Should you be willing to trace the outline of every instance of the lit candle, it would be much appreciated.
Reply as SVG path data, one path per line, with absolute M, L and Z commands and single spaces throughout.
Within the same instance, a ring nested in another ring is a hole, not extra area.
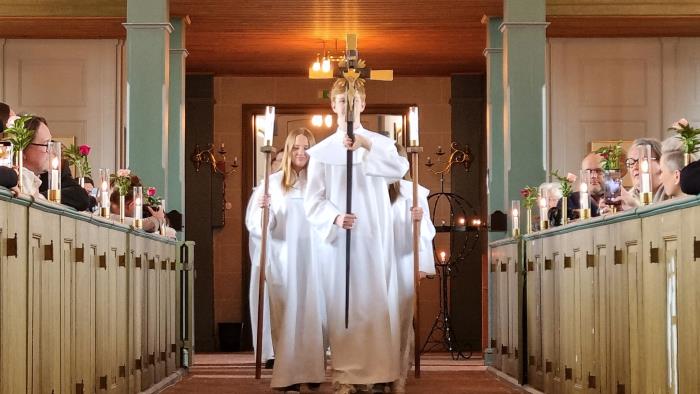
M 333 119 L 331 115 L 330 114 L 326 114 L 328 115 L 325 115 L 324 120 L 325 126 L 329 128 L 333 125 Z
M 143 217 L 143 208 L 142 191 L 142 187 L 134 187 L 133 193 L 134 197 L 134 219 L 142 219 Z
M 464 226 L 465 224 L 465 220 L 464 218 L 460 218 L 459 217 L 458 222 L 460 226 Z
M 446 253 L 445 251 L 441 251 L 440 254 L 440 261 L 444 264 L 446 261 Z
M 60 203 L 61 199 L 60 192 L 61 186 L 60 182 L 61 166 L 61 143 L 52 141 L 48 143 L 49 175 L 47 196 L 49 201 Z
M 100 189 L 100 216 L 107 218 L 110 216 L 110 198 L 109 193 L 110 189 L 109 184 L 110 170 L 108 169 L 104 170 L 100 169 L 101 182 Z
M 265 118 L 264 141 L 264 146 L 271 146 L 272 144 L 274 131 L 275 119 L 275 106 L 266 106 L 265 113 Z
M 587 182 L 583 181 L 580 185 L 579 190 L 579 195 L 580 199 L 579 206 L 580 204 L 580 209 L 590 209 L 590 203 L 589 199 L 588 186 Z
M 540 230 L 543 230 L 548 228 L 549 227 L 548 216 L 547 217 L 548 209 L 547 198 L 545 197 L 541 197 L 539 201 L 540 213 Z
M 58 167 L 60 162 L 58 158 L 54 157 L 51 162 L 51 180 L 50 185 L 51 183 L 52 189 L 57 189 L 56 185 L 57 186 L 60 178 L 59 177 L 59 171 Z
M 419 146 L 419 122 L 418 107 L 414 106 L 409 108 L 409 146 Z
M 640 165 L 641 175 L 641 192 L 646 193 L 651 192 L 651 182 L 649 170 L 649 165 L 648 158 L 643 158 Z

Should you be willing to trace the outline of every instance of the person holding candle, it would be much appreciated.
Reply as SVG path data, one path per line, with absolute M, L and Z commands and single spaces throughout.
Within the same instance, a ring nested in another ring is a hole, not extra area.
M 258 237 L 262 235 L 261 210 L 268 206 L 270 211 L 268 256 L 265 273 L 270 311 L 271 332 L 275 358 L 271 387 L 289 393 L 299 392 L 301 383 L 316 389 L 325 379 L 325 350 L 323 329 L 324 319 L 323 296 L 320 269 L 312 254 L 313 248 L 311 227 L 304 210 L 304 190 L 306 186 L 306 170 L 309 158 L 306 152 L 315 142 L 314 136 L 308 129 L 300 128 L 288 133 L 282 159 L 281 170 L 269 176 L 269 195 L 264 196 L 264 187 L 257 187 L 251 199 L 255 202 L 246 220 L 246 225 L 251 235 Z
M 337 79 L 331 92 L 331 106 L 337 117 L 337 131 L 309 150 L 308 182 L 304 199 L 306 213 L 319 240 L 316 249 L 322 262 L 328 324 L 329 343 L 332 350 L 333 380 L 336 393 L 354 393 L 358 387 L 396 381 L 400 374 L 400 329 L 398 310 L 397 276 L 391 210 L 387 185 L 405 176 L 409 166 L 407 160 L 399 156 L 393 140 L 363 128 L 360 122 L 360 113 L 365 109 L 365 93 L 363 84 L 357 81 L 353 115 L 354 141 L 347 136 L 346 105 L 346 79 Z M 345 325 L 346 257 L 346 229 L 352 229 L 349 292 L 348 326 Z M 345 213 L 347 193 L 347 150 L 353 150 L 352 175 L 352 213 Z
M 392 383 L 392 393 L 405 393 L 405 381 L 413 363 L 414 341 L 413 323 L 414 305 L 414 271 L 412 227 L 412 221 L 420 222 L 420 232 L 419 275 L 421 279 L 435 274 L 432 240 L 437 232 L 429 216 L 424 213 L 429 211 L 427 197 L 429 193 L 428 189 L 418 185 L 418 207 L 413 209 L 413 186 L 410 175 L 406 174 L 403 179 L 389 185 L 389 195 L 392 206 L 394 241 L 397 263 L 399 306 L 399 313 L 401 328 L 400 346 L 401 364 L 401 373 L 399 379 Z M 403 146 L 396 144 L 397 150 L 400 156 L 407 157 L 406 151 Z M 462 217 L 460 225 L 464 227 L 464 221 Z
M 601 156 L 594 152 L 592 152 L 585 156 L 581 163 L 581 173 L 579 179 L 574 183 L 573 187 L 578 190 L 571 193 L 567 200 L 567 212 L 569 220 L 575 220 L 580 218 L 582 205 L 586 205 L 589 210 L 592 218 L 600 215 L 599 208 L 599 203 L 602 199 L 604 195 L 602 186 L 603 174 L 603 170 L 601 166 Z M 550 216 L 550 225 L 555 226 L 561 225 L 562 221 L 562 202 L 561 199 L 557 202 L 556 208 Z M 587 204 L 581 204 L 582 191 L 587 194 Z
M 167 221 L 163 209 L 154 209 L 148 205 L 144 205 L 142 200 L 141 208 L 142 218 L 142 230 L 146 232 L 153 233 L 158 231 L 162 223 Z M 137 205 L 133 191 L 135 187 L 143 187 L 138 176 L 131 174 L 131 186 L 125 196 L 125 215 L 126 223 L 132 225 L 135 217 Z M 119 190 L 111 190 L 109 200 L 110 204 L 111 218 L 116 221 L 119 217 Z M 167 236 L 174 237 L 174 230 Z

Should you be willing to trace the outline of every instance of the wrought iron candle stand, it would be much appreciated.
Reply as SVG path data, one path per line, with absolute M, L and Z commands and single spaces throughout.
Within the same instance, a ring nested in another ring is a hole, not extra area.
M 453 359 L 470 358 L 473 353 L 461 349 L 452 329 L 450 311 L 450 285 L 451 279 L 458 271 L 458 265 L 472 252 L 478 241 L 480 223 L 474 226 L 467 218 L 467 213 L 476 218 L 478 214 L 472 205 L 462 197 L 454 193 L 444 191 L 444 176 L 450 172 L 453 166 L 463 166 L 465 171 L 469 171 L 473 158 L 468 144 L 462 149 L 458 144 L 453 142 L 450 147 L 451 152 L 446 162 L 441 162 L 441 156 L 446 154 L 440 146 L 435 153 L 438 157 L 438 161 L 434 163 L 428 158 L 425 164 L 433 174 L 440 175 L 440 192 L 429 195 L 428 199 L 431 219 L 435 225 L 436 233 L 449 233 L 450 237 L 449 255 L 442 255 L 435 247 L 435 239 L 433 243 L 436 270 L 440 280 L 440 309 L 423 346 L 421 352 L 430 351 L 443 348 L 450 352 Z M 444 164 L 441 170 L 437 171 L 430 168 L 436 164 Z M 449 207 L 449 212 L 439 212 L 438 208 L 444 205 Z

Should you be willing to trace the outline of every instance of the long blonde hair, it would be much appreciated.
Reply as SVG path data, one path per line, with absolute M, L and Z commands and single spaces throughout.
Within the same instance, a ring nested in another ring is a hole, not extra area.
M 306 137 L 309 144 L 309 148 L 315 144 L 315 140 L 314 136 L 310 130 L 306 128 L 297 128 L 289 133 L 286 139 L 282 159 L 282 163 L 281 167 L 283 172 L 282 186 L 285 193 L 292 189 L 298 178 L 298 174 L 292 169 L 292 151 L 297 136 L 302 135 Z M 306 166 L 308 166 L 308 161 Z

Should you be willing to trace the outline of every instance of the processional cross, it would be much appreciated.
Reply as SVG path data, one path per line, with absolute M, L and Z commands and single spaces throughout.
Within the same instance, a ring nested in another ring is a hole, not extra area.
M 354 141 L 354 106 L 357 90 L 357 86 L 362 83 L 364 79 L 387 81 L 393 80 L 393 70 L 372 70 L 366 67 L 365 62 L 358 57 L 357 40 L 357 35 L 353 33 L 346 34 L 346 50 L 345 57 L 339 61 L 337 74 L 332 77 L 342 78 L 346 80 L 346 111 L 347 133 L 348 137 Z M 346 267 L 345 272 L 346 276 L 345 291 L 345 327 L 348 328 L 349 318 L 350 259 L 351 233 L 351 229 L 346 229 Z M 346 185 L 346 214 L 352 213 L 352 183 L 353 151 L 348 149 L 347 153 L 346 164 L 347 168 Z M 321 79 L 310 74 L 310 78 L 317 79 Z

